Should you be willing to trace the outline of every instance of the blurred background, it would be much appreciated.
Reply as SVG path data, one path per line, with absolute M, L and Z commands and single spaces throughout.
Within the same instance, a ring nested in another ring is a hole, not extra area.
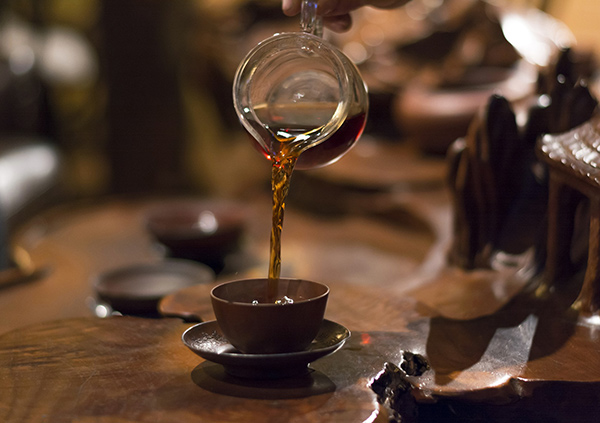
M 52 191 L 55 199 L 74 199 L 116 195 L 194 194 L 215 197 L 242 197 L 267 186 L 271 168 L 252 147 L 237 120 L 231 102 L 231 83 L 236 67 L 247 51 L 262 39 L 276 32 L 297 29 L 299 18 L 284 18 L 277 0 L 3 0 L 0 7 L 0 155 L 28 147 L 27 159 L 20 163 L 19 172 L 29 173 L 31 197 L 41 197 L 40 192 Z M 596 30 L 600 12 L 598 0 L 543 1 L 414 0 L 405 7 L 388 12 L 366 8 L 354 14 L 355 25 L 349 34 L 325 34 L 359 65 L 370 90 L 372 108 L 366 135 L 397 143 L 414 137 L 423 154 L 443 155 L 450 141 L 436 133 L 418 138 L 419 128 L 410 128 L 400 99 L 415 82 L 433 87 L 493 84 L 504 81 L 523 55 L 507 42 L 495 14 L 489 12 L 488 6 L 503 9 L 514 7 L 539 9 L 563 23 L 571 32 L 561 32 L 554 21 L 542 23 L 543 31 L 551 26 L 561 40 L 574 36 L 578 50 L 594 55 L 600 52 L 600 31 Z M 7 213 L 11 216 L 25 201 L 13 193 Z M 16 168 L 5 171 L 0 158 L 0 184 L 8 184 Z M 446 133 L 446 138 L 461 134 L 461 128 Z M 470 72 L 479 67 L 487 69 L 486 73 Z M 514 95 L 526 95 L 528 87 Z

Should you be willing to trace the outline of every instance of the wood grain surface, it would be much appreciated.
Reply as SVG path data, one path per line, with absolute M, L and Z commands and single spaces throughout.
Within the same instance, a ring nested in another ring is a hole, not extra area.
M 307 377 L 276 381 L 241 380 L 225 375 L 219 366 L 205 362 L 186 348 L 181 341 L 181 335 L 188 326 L 177 319 L 146 319 L 131 317 L 115 317 L 107 319 L 80 318 L 50 322 L 5 334 L 0 339 L 0 421 L 5 422 L 154 422 L 233 422 L 237 421 L 284 422 L 362 422 L 379 413 L 375 395 L 367 386 L 368 380 L 379 371 L 381 358 L 368 353 L 360 344 L 360 338 L 345 350 L 320 360 Z

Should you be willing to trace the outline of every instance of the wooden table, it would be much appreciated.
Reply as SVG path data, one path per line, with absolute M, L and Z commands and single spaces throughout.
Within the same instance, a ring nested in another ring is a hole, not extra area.
M 177 319 L 145 319 L 132 317 L 78 318 L 48 322 L 0 335 L 0 419 L 4 422 L 72 421 L 91 422 L 230 422 L 241 421 L 286 422 L 370 422 L 387 421 L 388 411 L 379 404 L 380 397 L 369 387 L 388 363 L 398 365 L 405 360 L 404 351 L 426 355 L 432 368 L 419 377 L 407 378 L 415 387 L 422 421 L 474 421 L 484 415 L 489 422 L 522 421 L 594 422 L 597 417 L 600 396 L 596 339 L 588 329 L 546 317 L 538 323 L 533 316 L 521 316 L 511 310 L 502 317 L 461 323 L 440 318 L 417 318 L 395 331 L 356 331 L 342 349 L 311 364 L 312 371 L 308 376 L 271 381 L 239 379 L 226 375 L 219 365 L 204 361 L 188 350 L 181 342 L 181 334 L 189 325 Z M 570 360 L 577 364 L 578 370 L 567 379 L 561 377 L 561 367 Z M 589 348 L 583 349 L 564 338 L 588 340 Z M 539 378 L 549 372 L 558 376 L 550 382 Z M 389 392 L 399 389 L 392 379 Z
M 89 203 L 73 204 L 52 210 L 34 219 L 15 236 L 14 244 L 28 254 L 34 266 L 44 270 L 43 276 L 25 283 L 7 287 L 0 291 L 0 333 L 29 325 L 56 319 L 91 316 L 91 310 L 86 301 L 94 295 L 92 287 L 94 277 L 105 271 L 136 263 L 156 262 L 162 260 L 162 255 L 152 244 L 148 236 L 144 232 L 140 204 L 115 201 L 104 203 Z
M 383 363 L 381 358 L 362 347 L 360 333 L 345 350 L 315 363 L 313 372 L 303 378 L 277 381 L 239 381 L 225 375 L 219 366 L 201 360 L 182 344 L 181 335 L 187 325 L 176 319 L 155 320 L 129 317 L 114 317 L 106 319 L 79 318 L 46 323 L 0 336 L 0 421 L 5 422 L 159 422 L 233 422 L 237 421 L 284 422 L 354 422 L 375 421 L 379 409 L 375 394 L 367 386 L 369 378 L 378 372 Z

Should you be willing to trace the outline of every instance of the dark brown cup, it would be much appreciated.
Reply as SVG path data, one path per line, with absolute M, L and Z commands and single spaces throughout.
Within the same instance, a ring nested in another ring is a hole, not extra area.
M 235 348 L 244 353 L 266 354 L 295 352 L 305 350 L 316 336 L 322 323 L 330 288 L 323 284 L 299 279 L 279 279 L 276 299 L 286 296 L 295 302 L 288 304 L 279 304 L 267 301 L 268 289 L 268 278 L 259 278 L 233 281 L 224 283 L 214 288 L 211 293 L 212 306 L 218 323 L 224 335 Z M 259 304 L 252 304 L 256 299 Z
M 247 217 L 247 210 L 243 205 L 233 202 L 213 200 L 175 200 L 152 206 L 146 213 L 145 220 L 147 230 L 158 243 L 166 247 L 169 257 L 179 258 L 197 261 L 208 265 L 217 273 L 222 270 L 225 258 L 239 248 L 244 234 Z M 206 227 L 199 224 L 204 215 L 212 225 Z

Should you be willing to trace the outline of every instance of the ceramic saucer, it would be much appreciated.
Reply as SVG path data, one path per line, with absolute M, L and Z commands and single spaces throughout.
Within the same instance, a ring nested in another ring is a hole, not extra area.
M 345 341 L 350 335 L 350 331 L 340 324 L 324 319 L 320 329 L 313 343 L 305 350 L 289 353 L 267 354 L 245 354 L 238 351 L 227 341 L 216 321 L 203 322 L 192 327 L 185 331 L 182 336 L 183 343 L 195 353 L 206 360 L 223 365 L 226 372 L 233 376 L 259 379 L 292 377 L 304 374 L 308 371 L 308 364 L 316 360 L 332 353 L 342 347 Z

